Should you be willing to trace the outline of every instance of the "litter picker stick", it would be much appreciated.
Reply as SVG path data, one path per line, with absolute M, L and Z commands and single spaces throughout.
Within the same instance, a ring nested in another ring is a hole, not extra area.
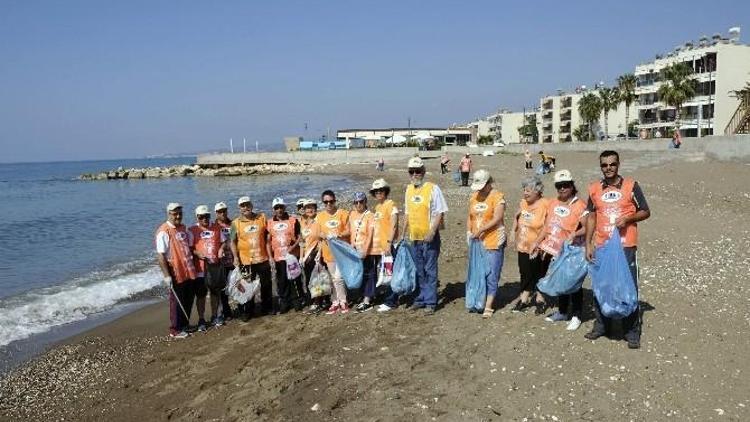
M 172 284 L 170 282 L 170 289 L 173 295 L 179 306 L 189 323 L 189 319 L 190 319 L 184 307 L 176 293 Z

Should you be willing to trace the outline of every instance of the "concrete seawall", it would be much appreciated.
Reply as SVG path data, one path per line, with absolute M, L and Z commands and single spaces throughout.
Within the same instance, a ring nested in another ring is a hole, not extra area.
M 395 148 L 360 149 L 312 151 L 276 152 L 206 154 L 197 156 L 197 164 L 202 167 L 214 166 L 219 167 L 233 165 L 282 164 L 335 164 L 367 162 L 374 163 L 382 157 L 386 163 L 406 161 L 410 157 L 417 154 L 425 158 L 432 158 L 440 155 L 440 151 L 420 151 L 416 148 L 408 147 L 397 147 Z

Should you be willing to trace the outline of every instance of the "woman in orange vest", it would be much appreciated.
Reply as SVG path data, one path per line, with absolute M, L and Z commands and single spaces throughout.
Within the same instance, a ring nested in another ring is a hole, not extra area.
M 476 238 L 481 240 L 487 252 L 488 261 L 491 272 L 486 284 L 486 297 L 483 318 L 490 318 L 494 312 L 494 301 L 497 291 L 504 260 L 504 253 L 506 241 L 504 221 L 505 203 L 504 194 L 494 189 L 492 185 L 493 180 L 487 170 L 481 169 L 474 173 L 471 186 L 473 193 L 470 198 L 467 222 L 467 239 Z
M 349 312 L 346 287 L 342 276 L 336 264 L 335 259 L 327 243 L 328 238 L 339 238 L 347 242 L 349 235 L 349 230 L 348 223 L 349 213 L 343 209 L 337 208 L 335 192 L 326 189 L 321 196 L 321 200 L 326 208 L 315 217 L 320 229 L 321 249 L 323 262 L 331 274 L 333 288 L 331 297 L 332 303 L 326 314 L 333 315 L 339 312 L 345 314 Z
M 278 311 L 282 314 L 287 312 L 294 302 L 295 309 L 299 311 L 304 307 L 305 295 L 302 285 L 302 275 L 290 280 L 287 273 L 287 263 L 286 258 L 288 254 L 298 255 L 297 251 L 301 229 L 299 223 L 296 218 L 287 214 L 285 201 L 280 196 L 272 200 L 273 218 L 267 223 L 267 228 L 269 240 L 267 244 L 268 254 L 273 258 L 274 262 L 271 266 L 271 270 L 276 276 L 278 300 Z M 297 299 L 293 299 L 292 290 L 294 290 Z
M 321 255 L 320 240 L 320 228 L 316 220 L 318 206 L 316 200 L 306 197 L 303 201 L 303 212 L 301 220 L 300 218 L 301 238 L 299 251 L 299 261 L 303 267 L 305 278 L 309 284 L 311 276 L 316 264 L 320 259 Z M 312 303 L 306 312 L 309 314 L 317 314 L 326 309 L 330 306 L 330 296 L 311 298 Z M 309 288 L 307 294 L 309 295 Z
M 226 240 L 230 239 L 231 224 L 231 220 L 228 215 L 228 208 L 226 203 L 222 202 L 215 203 L 214 209 L 216 214 L 215 223 L 219 225 Z M 234 268 L 233 256 L 231 249 L 230 242 L 225 242 L 224 251 L 222 261 L 227 278 Z M 222 307 L 222 312 L 224 321 L 228 321 L 233 318 L 233 314 L 229 302 L 228 296 L 224 290 L 222 290 L 220 296 Z
M 385 179 L 380 178 L 374 181 L 371 187 L 370 194 L 375 198 L 377 202 L 374 208 L 373 229 L 373 253 L 380 252 L 381 259 L 392 256 L 394 239 L 398 236 L 399 211 L 393 200 L 389 199 L 390 191 L 390 187 Z M 378 312 L 387 312 L 396 307 L 397 307 L 399 295 L 391 291 L 388 286 L 385 302 L 377 307 Z
M 510 240 L 518 252 L 518 262 L 520 277 L 521 294 L 513 302 L 513 311 L 521 311 L 531 303 L 531 295 L 536 289 L 537 281 L 547 272 L 538 250 L 533 246 L 543 228 L 547 213 L 548 205 L 548 200 L 542 197 L 543 185 L 539 177 L 533 176 L 522 180 L 523 197 L 520 202 L 518 211 L 514 217 L 513 229 L 510 235 Z M 536 314 L 542 314 L 547 306 L 543 295 L 537 291 L 535 300 L 537 305 Z
M 377 279 L 377 271 L 379 267 L 381 255 L 380 248 L 374 245 L 373 238 L 374 229 L 373 227 L 374 215 L 367 208 L 367 195 L 363 192 L 355 192 L 353 200 L 353 208 L 349 215 L 350 244 L 361 254 L 363 269 L 363 276 L 362 291 L 363 299 L 355 308 L 355 312 L 363 312 L 369 310 L 372 306 L 372 300 L 375 295 L 375 286 Z
M 550 201 L 544 228 L 533 246 L 541 251 L 544 266 L 548 267 L 552 259 L 559 256 L 564 242 L 568 241 L 579 246 L 584 246 L 585 218 L 588 213 L 585 203 L 577 197 L 577 191 L 570 170 L 560 170 L 554 174 L 555 187 L 558 193 L 557 198 Z M 567 330 L 572 331 L 580 328 L 583 297 L 581 289 L 571 295 L 564 295 L 558 298 L 558 310 L 544 319 L 549 322 L 556 322 L 569 320 Z

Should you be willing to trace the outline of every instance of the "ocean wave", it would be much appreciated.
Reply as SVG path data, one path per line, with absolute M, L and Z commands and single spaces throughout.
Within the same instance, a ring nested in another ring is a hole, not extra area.
M 141 261 L 121 265 L 107 271 L 98 271 L 65 284 L 27 292 L 21 295 L 0 300 L 0 347 L 47 331 L 54 327 L 82 320 L 89 316 L 109 310 L 118 303 L 144 291 L 157 287 L 161 281 L 160 270 L 155 266 L 143 267 Z M 132 273 L 133 268 L 140 268 Z

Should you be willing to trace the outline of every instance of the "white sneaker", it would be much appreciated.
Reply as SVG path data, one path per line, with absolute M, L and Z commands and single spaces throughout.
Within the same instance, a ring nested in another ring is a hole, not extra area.
M 381 304 L 375 309 L 380 313 L 384 313 L 392 310 L 393 308 L 385 304 Z
M 572 331 L 577 330 L 580 326 L 581 325 L 581 321 L 578 317 L 574 316 L 573 316 L 566 328 L 568 331 Z

